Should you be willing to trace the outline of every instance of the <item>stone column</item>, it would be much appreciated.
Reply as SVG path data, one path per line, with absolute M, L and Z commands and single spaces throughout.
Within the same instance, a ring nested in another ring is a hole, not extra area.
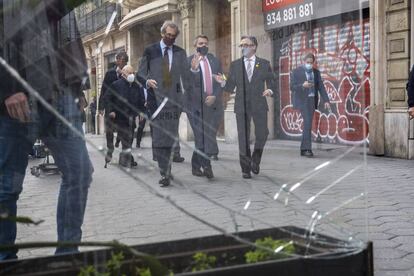
M 384 150 L 385 155 L 394 157 L 405 158 L 409 157 L 408 137 L 409 121 L 407 110 L 407 94 L 405 88 L 409 76 L 410 64 L 410 50 L 409 46 L 410 34 L 410 0 L 387 0 L 386 13 L 386 33 L 387 31 L 386 41 L 383 41 L 382 45 L 386 45 L 387 53 L 387 76 L 388 84 L 386 90 L 386 102 L 384 118 L 385 145 Z
M 180 12 L 181 18 L 180 16 L 181 22 L 181 31 L 180 35 L 182 44 L 181 45 L 186 51 L 188 56 L 192 50 L 192 42 L 195 35 L 195 15 L 194 11 L 195 5 L 194 0 L 178 0 L 178 9 Z M 192 130 L 187 117 L 185 113 L 183 113 L 180 119 L 179 129 L 180 139 L 188 141 L 193 140 L 193 135 Z
M 238 47 L 238 44 L 240 40 L 241 33 L 245 31 L 247 27 L 242 23 L 246 22 L 245 18 L 242 14 L 242 6 L 245 1 L 241 0 L 228 0 L 231 5 L 231 56 L 233 61 L 241 57 L 240 51 Z M 224 112 L 225 138 L 226 143 L 234 143 L 238 141 L 236 117 L 234 111 L 234 102 L 235 98 L 234 94 L 232 94 L 226 108 Z M 232 92 L 231 90 L 227 92 Z

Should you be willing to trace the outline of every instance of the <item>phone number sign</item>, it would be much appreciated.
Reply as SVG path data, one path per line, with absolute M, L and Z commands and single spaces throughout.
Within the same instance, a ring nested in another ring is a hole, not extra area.
M 369 0 L 291 0 L 262 0 L 262 7 L 264 15 L 265 29 L 269 30 L 285 26 L 325 17 L 339 14 L 357 10 L 368 7 L 369 5 Z

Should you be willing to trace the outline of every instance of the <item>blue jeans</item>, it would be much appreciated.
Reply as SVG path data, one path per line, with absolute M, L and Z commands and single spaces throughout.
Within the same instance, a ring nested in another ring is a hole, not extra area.
M 16 217 L 16 203 L 22 190 L 23 182 L 28 162 L 28 155 L 35 139 L 40 137 L 49 149 L 62 175 L 62 181 L 59 192 L 57 208 L 57 238 L 59 242 L 80 242 L 82 234 L 81 228 L 83 221 L 89 186 L 92 180 L 93 167 L 88 154 L 85 142 L 50 113 L 40 106 L 38 111 L 33 114 L 32 122 L 28 124 L 23 124 L 4 116 L 0 117 L 0 214 L 6 214 L 12 217 Z M 57 102 L 56 108 L 76 129 L 82 132 L 80 113 L 74 100 L 71 96 L 62 96 Z M 0 245 L 14 244 L 16 236 L 16 223 L 11 220 L 0 220 Z M 17 250 L 0 252 L 0 260 L 16 258 Z M 57 247 L 55 254 L 77 252 L 79 248 L 75 247 Z

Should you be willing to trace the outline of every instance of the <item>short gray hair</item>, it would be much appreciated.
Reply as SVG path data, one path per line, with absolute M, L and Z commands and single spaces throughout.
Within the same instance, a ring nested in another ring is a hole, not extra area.
M 180 31 L 178 25 L 172 21 L 165 21 L 162 26 L 160 30 L 162 35 L 166 33 L 166 29 L 169 27 L 175 29 L 177 33 L 177 37 L 179 35 Z

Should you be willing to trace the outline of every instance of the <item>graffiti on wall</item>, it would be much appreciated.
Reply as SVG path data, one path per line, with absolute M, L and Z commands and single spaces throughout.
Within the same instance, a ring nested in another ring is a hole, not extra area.
M 332 104 L 332 110 L 316 110 L 312 130 L 313 138 L 320 138 L 324 141 L 335 143 L 356 144 L 368 141 L 368 109 L 370 102 L 370 63 L 369 24 L 368 20 L 361 21 L 357 20 L 344 23 L 340 25 L 336 24 L 315 28 L 310 32 L 303 31 L 292 34 L 282 46 L 279 59 L 280 111 L 280 121 L 282 132 L 289 137 L 301 136 L 303 128 L 303 120 L 299 111 L 293 109 L 290 88 L 290 72 L 302 64 L 302 57 L 304 53 L 313 52 L 317 60 L 317 67 L 321 72 L 324 84 Z

